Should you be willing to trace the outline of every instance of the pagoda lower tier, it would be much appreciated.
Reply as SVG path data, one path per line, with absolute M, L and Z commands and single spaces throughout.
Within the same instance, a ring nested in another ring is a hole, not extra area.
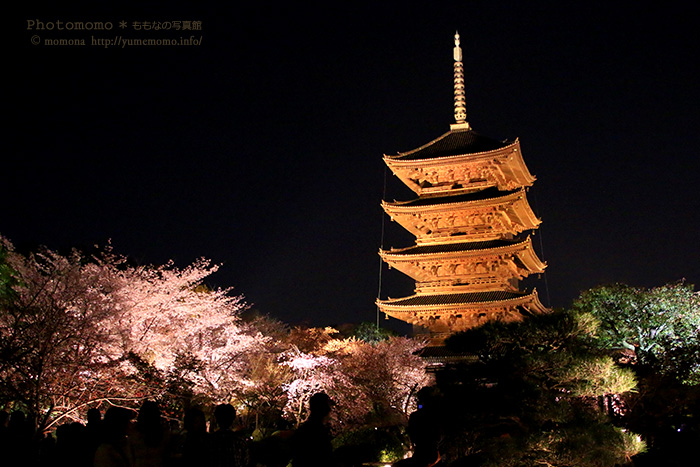
M 377 305 L 382 312 L 392 317 L 413 324 L 417 335 L 430 335 L 431 345 L 441 345 L 450 334 L 472 328 L 493 320 L 505 322 L 519 321 L 528 316 L 549 311 L 539 300 L 536 289 L 529 293 L 506 291 L 495 291 L 468 293 L 438 294 L 419 293 L 408 297 L 396 299 L 378 300 Z
M 451 240 L 456 241 L 484 241 L 511 237 L 526 230 L 536 229 L 541 222 L 535 215 L 529 205 L 524 188 L 502 193 L 493 187 L 479 192 L 455 194 L 451 196 L 425 197 L 406 202 L 383 202 L 382 206 L 388 215 L 416 237 L 417 243 Z
M 537 256 L 532 246 L 531 238 L 529 236 L 523 240 L 499 240 L 480 242 L 429 244 L 385 251 L 380 251 L 380 256 L 390 267 L 398 270 L 416 280 L 416 291 L 425 293 L 434 292 L 473 292 L 497 290 L 518 291 L 518 284 L 520 280 L 534 273 L 542 273 L 547 266 Z

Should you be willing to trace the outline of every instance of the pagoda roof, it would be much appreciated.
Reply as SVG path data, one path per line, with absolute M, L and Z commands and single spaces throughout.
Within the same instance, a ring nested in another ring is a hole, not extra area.
M 382 303 L 398 306 L 431 306 L 442 305 L 465 304 L 477 304 L 499 302 L 521 298 L 529 294 L 516 292 L 497 290 L 499 291 L 490 291 L 466 293 L 444 294 L 417 294 L 412 296 L 399 299 L 388 299 Z
M 460 362 L 471 363 L 475 363 L 479 361 L 479 358 L 473 354 L 453 351 L 441 345 L 431 345 L 429 344 L 418 353 L 419 356 L 429 364 L 432 369 L 441 366 L 447 363 Z
M 432 206 L 445 204 L 480 201 L 492 199 L 504 198 L 513 194 L 523 191 L 522 189 L 507 191 L 501 191 L 494 187 L 491 187 L 480 191 L 463 193 L 458 195 L 442 196 L 429 196 L 417 198 L 413 200 L 403 202 L 387 203 L 397 206 Z
M 400 319 L 407 320 L 403 318 L 416 313 L 425 312 L 455 311 L 459 309 L 485 309 L 501 307 L 523 307 L 531 312 L 539 313 L 549 311 L 540 301 L 537 292 L 534 288 L 531 292 L 523 292 L 499 290 L 474 292 L 454 293 L 418 293 L 407 297 L 395 299 L 377 300 L 377 304 L 383 312 Z
M 437 343 L 452 333 L 468 329 L 492 320 L 497 320 L 507 322 L 520 320 L 529 315 L 550 312 L 539 300 L 536 290 L 528 292 L 505 291 L 501 290 L 466 293 L 431 294 L 425 293 L 397 299 L 376 300 L 380 311 L 400 320 L 429 329 L 431 336 Z
M 384 254 L 400 256 L 408 256 L 430 254 L 436 254 L 460 252 L 488 250 L 512 246 L 520 244 L 524 244 L 528 242 L 529 237 L 522 240 L 507 240 L 503 239 L 483 241 L 452 243 L 426 244 L 417 245 L 405 248 L 382 251 Z
M 501 281 L 506 277 L 520 279 L 534 273 L 542 273 L 547 265 L 538 258 L 532 246 L 531 236 L 527 236 L 523 239 L 515 240 L 502 239 L 472 242 L 444 243 L 427 243 L 400 249 L 380 250 L 380 257 L 392 267 L 415 279 L 423 294 L 431 293 L 426 289 L 443 288 L 454 289 L 445 291 L 449 293 L 494 290 L 494 286 L 499 290 L 514 291 Z M 494 257 L 505 259 L 506 263 L 499 262 L 498 272 L 494 270 L 467 271 L 467 270 L 456 271 L 457 265 L 482 261 Z M 441 274 L 433 268 L 437 261 L 445 268 Z M 457 288 L 471 290 L 453 290 Z
M 470 129 L 452 129 L 434 140 L 416 149 L 409 151 L 400 153 L 394 156 L 387 156 L 388 158 L 402 160 L 410 160 L 429 159 L 469 154 L 475 154 L 498 150 L 513 144 L 513 141 L 501 141 L 484 136 Z

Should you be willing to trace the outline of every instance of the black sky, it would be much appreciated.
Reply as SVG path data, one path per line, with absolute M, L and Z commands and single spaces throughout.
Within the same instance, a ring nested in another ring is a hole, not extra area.
M 39 245 L 61 250 L 111 242 L 116 250 L 141 263 L 162 263 L 171 258 L 182 267 L 202 255 L 224 265 L 212 279 L 215 286 L 232 286 L 259 310 L 290 323 L 325 325 L 374 319 L 385 172 L 381 155 L 413 149 L 445 133 L 452 122 L 452 43 L 455 30 L 460 32 L 464 57 L 468 120 L 478 132 L 499 139 L 520 138 L 525 162 L 538 179 L 529 193 L 530 204 L 543 222 L 535 240 L 549 266 L 546 277 L 534 282 L 544 303 L 560 308 L 591 286 L 616 281 L 651 287 L 683 278 L 700 285 L 699 116 L 699 36 L 690 1 L 641 6 L 638 2 L 519 2 L 461 1 L 408 9 L 404 3 L 378 2 L 379 6 L 263 2 L 254 7 L 143 3 L 139 8 L 105 2 L 87 7 L 26 4 L 14 23 L 7 95 L 10 143 L 2 162 L 0 232 L 24 252 Z M 116 35 L 156 38 L 202 36 L 200 47 L 107 47 L 89 46 L 92 36 L 110 38 Z M 108 34 L 27 30 L 27 19 L 45 21 L 112 21 L 116 29 Z M 116 31 L 118 21 L 202 21 L 201 32 Z M 382 297 L 409 294 L 413 283 L 396 271 L 383 271 Z M 46 38 L 86 38 L 86 47 L 31 45 L 34 34 Z M 411 239 L 396 225 L 386 221 L 385 247 L 408 246 Z M 387 176 L 387 199 L 407 199 L 413 197 L 392 175 Z

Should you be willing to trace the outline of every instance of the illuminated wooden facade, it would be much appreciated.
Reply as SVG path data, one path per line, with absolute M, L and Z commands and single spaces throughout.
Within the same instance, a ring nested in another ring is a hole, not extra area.
M 540 221 L 531 210 L 525 192 L 535 180 L 524 163 L 518 141 L 504 142 L 485 137 L 472 130 L 466 119 L 463 78 L 459 38 L 455 35 L 455 124 L 450 125 L 450 131 L 415 150 L 384 157 L 385 163 L 400 180 L 419 196 L 414 200 L 402 202 L 383 201 L 382 206 L 391 219 L 415 236 L 416 244 L 412 247 L 379 251 L 380 256 L 390 266 L 416 280 L 415 294 L 408 297 L 376 301 L 380 310 L 388 315 L 414 325 L 416 332 L 430 335 L 432 343 L 439 344 L 450 334 L 476 326 L 490 320 L 515 321 L 528 315 L 547 311 L 540 301 L 535 290 L 528 292 L 520 290 L 518 281 L 532 274 L 542 273 L 546 266 L 534 252 L 530 236 L 523 233 L 539 228 Z

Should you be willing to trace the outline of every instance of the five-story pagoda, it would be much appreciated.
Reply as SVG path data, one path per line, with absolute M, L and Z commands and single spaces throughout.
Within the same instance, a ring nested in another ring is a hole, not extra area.
M 380 256 L 387 264 L 416 280 L 415 295 L 396 299 L 378 300 L 377 305 L 383 313 L 414 325 L 415 334 L 429 334 L 432 344 L 440 344 L 450 334 L 479 325 L 489 320 L 516 321 L 528 315 L 547 311 L 540 301 L 535 290 L 528 292 L 520 290 L 519 281 L 531 274 L 543 272 L 546 266 L 534 253 L 530 236 L 521 233 L 537 229 L 541 221 L 534 215 L 527 201 L 526 190 L 535 180 L 524 163 L 518 141 L 499 141 L 483 136 L 472 130 L 466 119 L 462 50 L 456 33 L 454 52 L 455 121 L 448 132 L 419 148 L 392 156 L 384 156 L 385 163 L 400 180 L 418 195 L 416 199 L 405 202 L 383 202 L 382 207 L 389 216 L 416 237 L 416 245 L 406 248 L 379 251 Z

